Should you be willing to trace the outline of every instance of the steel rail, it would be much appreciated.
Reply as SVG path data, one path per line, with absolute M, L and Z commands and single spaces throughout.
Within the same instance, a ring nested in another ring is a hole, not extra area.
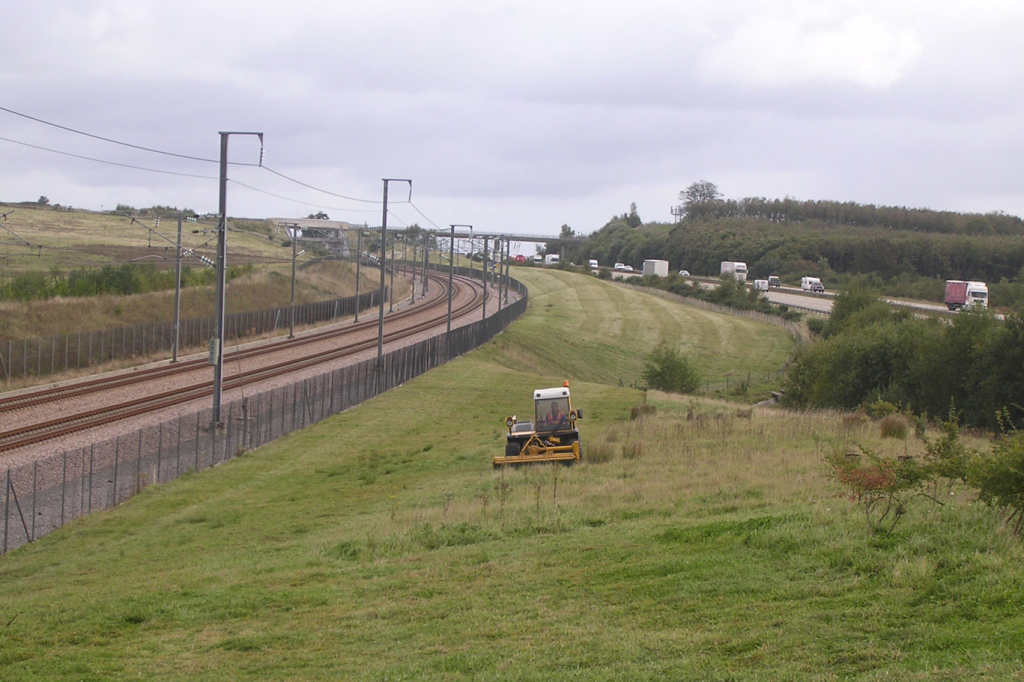
M 129 373 L 93 378 L 58 386 L 51 386 L 11 396 L 0 397 L 0 413 L 17 410 L 89 394 L 200 370 L 209 366 L 207 358 L 196 358 L 169 365 L 163 365 L 136 370 Z M 378 322 L 372 321 L 326 330 L 320 330 L 290 339 L 282 339 L 258 346 L 225 352 L 225 364 L 303 346 L 376 328 Z M 439 306 L 447 300 L 447 280 L 432 272 L 431 276 L 443 289 L 425 305 L 410 308 L 394 313 L 388 318 L 389 322 L 420 314 Z
M 25 425 L 0 433 L 0 452 L 13 450 L 153 411 L 170 407 L 211 395 L 213 382 L 208 380 L 188 387 L 175 389 L 146 397 L 33 424 Z M 378 344 L 374 338 L 348 344 L 329 352 L 258 368 L 236 375 L 225 382 L 225 390 L 231 390 L 286 374 L 329 362 L 373 348 Z M 385 342 L 392 343 L 432 328 L 448 317 L 446 313 L 385 334 Z M 473 295 L 471 300 L 461 305 L 453 314 L 458 317 L 471 313 L 479 306 L 482 299 L 481 285 L 474 280 L 463 279 L 462 285 L 468 284 Z M 420 315 L 430 308 L 416 308 Z M 447 301 L 445 287 L 442 303 Z M 395 321 L 394 315 L 388 321 Z

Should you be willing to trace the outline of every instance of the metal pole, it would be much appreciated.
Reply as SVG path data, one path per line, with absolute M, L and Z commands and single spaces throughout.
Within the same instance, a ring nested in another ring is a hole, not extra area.
M 220 421 L 223 381 L 223 350 L 226 274 L 226 205 L 228 137 L 233 134 L 258 136 L 262 145 L 263 133 L 239 132 L 220 132 L 221 141 L 220 148 L 219 201 L 219 223 L 218 230 L 216 300 L 216 329 L 215 336 L 211 343 L 211 361 L 214 365 L 214 384 L 211 422 L 215 427 Z
M 422 298 L 426 296 L 428 289 L 428 279 L 427 274 L 429 263 L 429 241 L 424 246 L 424 259 L 422 283 Z
M 489 237 L 485 236 L 484 239 L 484 249 L 482 265 L 482 280 L 484 289 L 482 311 L 482 319 L 486 319 L 486 305 L 488 297 L 487 282 L 487 263 L 489 255 L 488 249 L 489 243 Z
M 361 227 L 358 232 L 357 241 L 357 255 L 356 282 L 355 293 L 356 297 L 355 322 L 358 322 L 359 317 L 360 303 L 359 295 L 360 291 L 360 275 L 363 231 Z
M 381 268 L 380 283 L 381 300 L 380 301 L 378 327 L 378 340 L 377 367 L 378 371 L 383 370 L 383 338 L 384 316 L 385 266 L 385 262 L 387 235 L 387 213 L 388 185 L 389 181 L 408 182 L 410 189 L 410 199 L 412 183 L 411 179 L 383 179 L 383 197 L 381 239 L 380 251 L 381 255 L 380 264 Z
M 395 259 L 395 240 L 393 237 L 391 244 L 391 261 L 390 284 L 391 291 L 395 290 L 394 289 Z M 389 297 L 389 312 L 393 312 L 394 295 Z
M 297 236 L 299 228 L 296 227 L 292 237 L 292 267 L 291 288 L 290 311 L 290 324 L 289 339 L 294 338 L 295 308 L 296 262 L 297 264 Z
M 380 244 L 380 257 L 379 261 L 380 271 L 380 283 L 379 287 L 380 297 L 379 307 L 378 330 L 377 363 L 376 367 L 378 371 L 382 370 L 383 344 L 384 313 L 385 269 L 384 270 L 386 248 L 387 222 L 388 179 L 383 179 L 383 198 L 382 221 Z
M 216 326 L 215 335 L 211 342 L 210 362 L 214 365 L 214 378 L 212 416 L 212 422 L 214 426 L 220 421 L 223 381 L 223 344 L 226 267 L 226 208 L 228 140 L 230 133 L 220 132 L 219 210 L 218 239 L 216 262 L 217 267 L 215 320 Z
M 416 297 L 416 263 L 418 262 L 417 251 L 417 247 L 414 243 L 413 248 L 413 258 L 412 260 L 413 264 L 411 270 L 411 280 L 412 284 L 411 289 L 411 303 L 415 305 Z
M 177 224 L 176 267 L 175 307 L 174 314 L 172 351 L 172 363 L 178 362 L 178 352 L 180 340 L 180 308 L 181 286 L 182 224 L 182 215 L 179 213 Z
M 454 264 L 454 254 L 455 230 L 456 224 L 451 226 L 451 232 L 449 254 L 449 261 L 448 294 L 446 342 L 450 344 L 450 339 L 452 319 L 453 280 Z

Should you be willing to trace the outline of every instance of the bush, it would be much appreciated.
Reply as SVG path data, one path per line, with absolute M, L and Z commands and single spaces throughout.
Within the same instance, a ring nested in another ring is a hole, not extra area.
M 880 456 L 868 449 L 862 448 L 864 463 L 859 455 L 837 454 L 827 458 L 832 474 L 837 481 L 850 490 L 853 498 L 863 509 L 869 529 L 882 531 L 889 535 L 907 511 L 907 504 L 913 497 L 926 496 L 923 489 L 933 478 L 932 470 L 915 462 L 912 458 L 902 458 L 898 461 Z
M 927 461 L 937 476 L 948 480 L 951 484 L 956 481 L 967 483 L 970 462 L 980 456 L 978 452 L 967 448 L 960 439 L 959 429 L 956 419 L 955 413 L 951 410 L 948 420 L 939 424 L 943 434 L 935 441 L 924 439 Z
M 827 323 L 827 319 L 822 317 L 812 316 L 807 318 L 806 324 L 809 330 L 814 333 L 820 335 L 823 331 Z
M 909 428 L 909 424 L 904 416 L 897 414 L 892 414 L 883 418 L 880 425 L 881 438 L 892 438 L 900 440 L 906 440 Z
M 977 487 L 979 500 L 1001 510 L 1004 515 L 1004 523 L 1018 536 L 1024 528 L 1024 433 L 1018 432 L 995 443 L 991 455 L 974 457 L 968 476 L 971 483 Z
M 668 392 L 681 393 L 695 393 L 701 385 L 701 378 L 688 359 L 666 343 L 662 341 L 649 355 L 642 374 L 643 379 L 647 382 L 648 387 Z
M 593 464 L 604 463 L 610 461 L 614 458 L 615 452 L 614 448 L 610 441 L 606 440 L 602 440 L 592 444 L 588 444 L 584 461 Z

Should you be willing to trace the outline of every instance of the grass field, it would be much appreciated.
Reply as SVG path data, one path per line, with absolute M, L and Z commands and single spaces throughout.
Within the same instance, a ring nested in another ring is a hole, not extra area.
M 122 216 L 86 211 L 68 211 L 42 207 L 2 205 L 2 212 L 13 211 L 0 225 L 7 229 L 0 234 L 0 277 L 9 277 L 31 270 L 49 272 L 55 269 L 62 271 L 136 262 L 151 263 L 160 268 L 174 268 L 174 247 Z M 104 296 L 28 301 L 0 301 L 0 340 L 18 339 L 172 320 L 174 296 L 173 290 L 128 296 Z M 229 281 L 226 297 L 227 313 L 284 306 L 290 303 L 291 248 L 283 246 L 288 236 L 262 221 L 237 221 L 228 236 L 229 264 L 255 264 L 255 273 Z M 355 267 L 350 263 L 328 262 L 298 271 L 295 299 L 300 304 L 353 295 L 355 288 Z M 182 290 L 182 317 L 202 317 L 214 314 L 214 286 L 197 286 Z M 182 244 L 209 258 L 216 257 L 212 223 L 185 224 Z M 171 241 L 177 238 L 177 220 L 162 219 L 157 230 Z M 376 288 L 377 282 L 371 271 L 364 271 L 361 291 Z M 409 295 L 410 287 L 403 279 L 394 282 L 399 299 Z M 183 264 L 196 268 L 205 267 L 197 260 L 185 258 Z M 146 225 L 155 226 L 153 218 L 142 218 Z M 42 248 L 32 248 L 19 243 L 19 239 Z
M 665 320 L 665 301 L 632 293 L 618 313 L 601 302 L 624 293 L 594 279 L 540 272 L 521 275 L 534 295 L 529 313 L 499 341 L 355 409 L 205 473 L 151 489 L 114 510 L 84 519 L 0 559 L 0 668 L 3 680 L 119 680 L 904 680 L 1021 679 L 1024 644 L 1024 556 L 1019 541 L 1005 536 L 991 512 L 954 492 L 944 506 L 917 505 L 890 537 L 867 533 L 863 518 L 824 476 L 822 456 L 859 444 L 886 453 L 920 453 L 919 441 L 881 440 L 877 424 L 830 413 L 803 414 L 651 392 L 645 399 L 655 410 L 630 421 L 630 410 L 645 396 L 616 382 L 656 340 L 632 331 L 641 326 L 718 341 L 705 353 L 727 367 L 729 345 L 715 328 L 728 322 L 697 317 Z M 587 464 L 494 472 L 488 460 L 502 449 L 505 414 L 528 411 L 530 390 L 565 379 L 573 382 Z M 558 344 L 577 342 L 559 366 Z M 567 305 L 576 296 L 594 306 Z

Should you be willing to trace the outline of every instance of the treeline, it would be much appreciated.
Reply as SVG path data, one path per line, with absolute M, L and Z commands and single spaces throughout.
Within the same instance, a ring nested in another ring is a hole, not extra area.
M 646 258 L 669 260 L 671 270 L 685 269 L 695 275 L 718 276 L 721 260 L 746 261 L 752 279 L 777 275 L 794 284 L 804 275 L 820 276 L 828 287 L 856 283 L 877 288 L 888 295 L 908 295 L 941 301 L 945 279 L 988 281 L 992 306 L 1024 308 L 1024 238 L 1008 235 L 968 235 L 869 227 L 841 228 L 822 222 L 775 222 L 763 219 L 727 218 L 688 220 L 676 224 L 648 223 L 635 228 L 618 216 L 578 245 L 567 247 L 566 260 L 579 263 L 594 258 L 605 264 L 621 261 L 639 267 Z
M 717 219 L 738 218 L 776 223 L 788 222 L 793 223 L 812 221 L 839 226 L 868 227 L 880 227 L 888 229 L 951 234 L 956 233 L 971 235 L 1024 235 L 1024 222 L 1019 217 L 997 212 L 985 214 L 965 214 L 947 211 L 832 201 L 802 201 L 791 198 L 769 199 L 762 197 L 749 197 L 737 200 L 719 199 L 689 203 L 685 208 L 688 219 Z
M 883 402 L 931 418 L 945 418 L 952 410 L 965 425 L 994 429 L 1024 427 L 1024 315 L 1008 315 L 1004 324 L 987 312 L 963 312 L 950 323 L 934 318 L 921 319 L 903 311 L 896 311 L 866 290 L 853 290 L 839 295 L 819 341 L 799 348 L 786 376 L 784 402 L 790 406 L 853 409 Z
M 147 217 L 176 218 L 180 215 L 184 217 L 196 217 L 198 214 L 193 210 L 188 208 L 180 209 L 170 206 L 156 205 L 139 209 L 129 205 L 118 203 L 113 213 L 135 215 Z
M 28 272 L 0 281 L 0 300 L 25 300 L 104 295 L 129 295 L 175 288 L 175 270 L 161 270 L 150 264 L 124 264 L 119 266 L 110 265 L 91 269 L 77 269 L 66 272 L 56 268 L 48 272 Z M 182 268 L 182 287 L 188 287 L 215 284 L 217 271 L 211 268 L 194 269 L 186 266 Z M 228 279 L 252 272 L 252 265 L 247 264 L 238 266 L 229 266 L 227 274 Z

